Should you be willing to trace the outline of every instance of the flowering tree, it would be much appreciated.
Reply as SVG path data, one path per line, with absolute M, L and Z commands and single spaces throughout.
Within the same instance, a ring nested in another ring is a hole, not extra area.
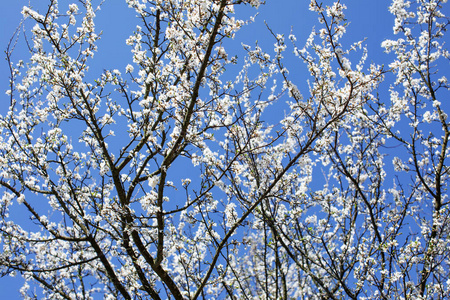
M 0 274 L 21 274 L 26 281 L 21 291 L 24 298 L 73 299 L 193 299 L 204 298 L 255 299 L 444 299 L 450 294 L 449 237 L 449 124 L 444 103 L 449 87 L 437 64 L 448 66 L 449 54 L 443 41 L 449 20 L 442 13 L 443 0 L 393 1 L 389 9 L 395 17 L 394 33 L 400 38 L 384 41 L 382 46 L 393 56 L 388 68 L 366 63 L 367 53 L 361 40 L 349 45 L 342 42 L 347 26 L 343 0 L 328 5 L 312 0 L 309 8 L 318 14 L 320 27 L 312 31 L 304 47 L 298 48 L 295 35 L 285 36 L 268 31 L 275 44 L 274 50 L 244 45 L 247 56 L 243 63 L 227 51 L 228 40 L 246 23 L 233 15 L 242 5 L 261 6 L 262 0 L 126 0 L 141 22 L 126 42 L 131 48 L 132 61 L 123 74 L 117 70 L 105 70 L 98 79 L 90 73 L 89 64 L 96 51 L 99 34 L 95 27 L 95 5 L 89 0 L 61 7 L 56 0 L 49 0 L 48 9 L 42 13 L 25 6 L 22 14 L 33 23 L 29 61 L 12 62 L 12 51 L 6 51 L 11 70 L 8 111 L 0 119 L 1 246 Z M 291 76 L 284 56 L 289 47 L 306 66 L 311 79 L 302 83 Z M 267 111 L 271 105 L 285 105 L 286 113 L 278 119 Z M 385 78 L 395 78 L 387 94 L 377 92 Z M 191 169 L 189 179 L 179 176 L 181 168 Z M 28 218 L 13 214 L 16 207 Z

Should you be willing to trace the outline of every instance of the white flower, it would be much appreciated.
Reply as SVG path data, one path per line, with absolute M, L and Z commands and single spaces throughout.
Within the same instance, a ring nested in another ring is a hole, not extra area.
M 134 67 L 132 65 L 128 64 L 126 67 L 126 73 L 132 73 L 134 71 Z
M 430 111 L 426 111 L 423 115 L 423 118 L 424 122 L 431 123 L 431 122 L 433 119 L 431 114 Z
M 228 227 L 232 227 L 237 220 L 238 216 L 237 213 L 235 209 L 236 205 L 234 203 L 230 203 L 226 206 L 225 210 L 226 222 L 226 226 Z
M 148 184 L 151 188 L 155 188 L 155 187 L 157 184 L 159 180 L 159 177 L 157 176 L 153 176 L 148 179 Z
M 22 194 L 17 198 L 17 202 L 20 204 L 22 204 L 25 200 L 25 196 L 26 195 Z
M 66 13 L 71 14 L 76 14 L 78 12 L 78 8 L 77 4 L 70 4 L 69 7 L 69 11 Z

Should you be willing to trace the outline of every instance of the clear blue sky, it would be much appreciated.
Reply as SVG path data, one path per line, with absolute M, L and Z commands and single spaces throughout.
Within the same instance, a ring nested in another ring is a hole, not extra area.
M 298 45 L 302 46 L 312 27 L 316 22 L 316 15 L 308 10 L 309 0 L 267 0 L 268 5 L 260 7 L 256 23 L 245 28 L 236 38 L 237 47 L 242 42 L 251 45 L 257 40 L 263 48 L 272 51 L 274 42 L 262 21 L 266 20 L 275 33 L 283 33 L 287 36 L 292 28 L 298 39 Z M 104 32 L 95 61 L 96 75 L 104 69 L 118 69 L 123 72 L 126 65 L 131 61 L 130 48 L 125 45 L 125 40 L 137 24 L 133 22 L 133 11 L 127 8 L 124 0 L 106 0 L 102 8 L 98 13 L 97 28 Z M 380 45 L 383 38 L 392 37 L 392 31 L 393 19 L 387 10 L 390 1 L 358 0 L 343 1 L 348 6 L 347 17 L 351 24 L 348 30 L 347 38 L 352 41 L 367 38 L 366 44 L 369 50 L 369 61 L 382 62 L 388 63 Z M 22 18 L 20 12 L 23 6 L 28 4 L 30 0 L 3 0 L 0 12 L 0 47 L 4 58 L 4 50 Z M 0 299 L 19 299 L 18 291 L 22 282 L 21 278 L 0 278 Z M 4 112 L 9 102 L 8 98 L 4 93 L 8 88 L 9 69 L 3 58 L 0 63 L 0 98 L 2 102 L 0 106 L 0 113 Z M 17 48 L 13 56 L 14 61 L 21 59 L 28 60 L 27 50 L 23 48 Z M 42 5 L 49 1 L 43 0 L 31 0 L 31 4 L 38 3 Z M 307 93 L 306 88 L 301 86 L 302 81 L 296 81 L 303 94 Z M 26 24 L 25 29 L 30 30 L 33 25 Z M 294 62 L 299 66 L 298 70 L 302 70 L 299 61 Z M 254 10 L 244 9 L 255 14 Z M 328 4 L 332 1 L 323 1 Z M 231 55 L 233 50 L 228 50 Z M 18 45 L 23 46 L 23 42 Z

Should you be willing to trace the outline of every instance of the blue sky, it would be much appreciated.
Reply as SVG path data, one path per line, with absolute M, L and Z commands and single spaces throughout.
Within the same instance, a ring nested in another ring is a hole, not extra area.
M 243 29 L 236 37 L 236 47 L 240 47 L 241 42 L 251 45 L 257 40 L 262 48 L 270 52 L 273 48 L 274 41 L 263 22 L 265 20 L 275 33 L 284 33 L 287 37 L 291 30 L 297 35 L 299 47 L 303 45 L 317 19 L 316 15 L 308 10 L 309 1 L 303 0 L 267 0 L 268 4 L 259 8 L 259 15 L 254 23 Z M 125 40 L 132 32 L 135 26 L 132 10 L 127 8 L 124 0 L 106 0 L 101 10 L 97 13 L 98 19 L 97 25 L 98 30 L 103 30 L 103 36 L 99 46 L 99 50 L 95 57 L 95 73 L 99 74 L 103 69 L 118 69 L 123 72 L 127 64 L 131 61 L 130 48 L 125 45 Z M 347 38 L 349 43 L 365 38 L 369 53 L 369 61 L 388 64 L 389 60 L 380 47 L 381 41 L 385 38 L 392 37 L 393 18 L 386 9 L 391 1 L 355 0 L 341 1 L 348 6 L 347 17 L 351 23 L 348 32 Z M 22 18 L 20 12 L 23 6 L 28 4 L 29 0 L 4 1 L 0 13 L 0 47 L 2 51 L 2 58 L 6 57 L 3 52 Z M 19 299 L 18 290 L 21 284 L 21 278 L 0 278 L 1 299 Z M 0 113 L 4 112 L 9 101 L 4 92 L 8 89 L 9 68 L 3 58 L 0 62 L 0 80 L 1 100 Z M 13 60 L 28 59 L 27 53 L 22 40 L 13 55 Z M 294 73 L 301 77 L 303 65 L 297 60 L 291 62 L 299 68 L 293 67 Z M 298 80 L 297 83 L 303 94 L 307 94 L 307 89 L 301 86 L 304 80 Z M 48 1 L 42 0 L 31 0 L 31 4 L 38 3 L 42 5 Z M 255 15 L 255 10 L 246 9 L 242 11 L 243 17 L 247 11 Z M 25 29 L 29 31 L 33 25 L 25 24 Z M 229 54 L 233 54 L 233 49 L 228 49 Z M 327 5 L 333 1 L 324 1 Z

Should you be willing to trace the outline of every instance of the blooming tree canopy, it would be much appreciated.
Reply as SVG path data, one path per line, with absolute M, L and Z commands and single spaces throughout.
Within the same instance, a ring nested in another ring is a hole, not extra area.
M 446 76 L 450 57 L 444 40 L 449 20 L 444 14 L 447 0 L 393 0 L 389 9 L 395 19 L 395 39 L 381 43 L 391 60 L 380 66 L 372 62 L 363 41 L 348 41 L 345 11 L 351 1 L 310 1 L 309 9 L 317 14 L 318 22 L 304 45 L 298 45 L 294 30 L 286 36 L 267 29 L 267 36 L 275 45 L 270 50 L 246 41 L 241 46 L 246 59 L 240 60 L 228 46 L 236 33 L 253 18 L 238 12 L 243 8 L 264 6 L 263 0 L 125 0 L 137 15 L 134 33 L 125 41 L 130 48 L 130 64 L 123 70 L 104 70 L 98 78 L 90 68 L 102 32 L 95 25 L 98 1 L 85 0 L 70 4 L 49 0 L 45 11 L 24 7 L 22 13 L 33 29 L 26 35 L 30 56 L 14 62 L 12 46 L 6 52 L 10 68 L 9 106 L 0 119 L 0 246 L 0 275 L 21 275 L 25 282 L 20 292 L 25 299 L 423 299 L 447 299 L 450 292 L 450 220 L 448 190 L 450 170 L 448 102 L 449 88 Z M 306 65 L 307 82 L 293 76 L 286 55 L 290 52 Z M 284 107 L 284 114 L 279 116 L 269 113 L 272 106 Z M 188 168 L 188 179 L 179 175 Z

